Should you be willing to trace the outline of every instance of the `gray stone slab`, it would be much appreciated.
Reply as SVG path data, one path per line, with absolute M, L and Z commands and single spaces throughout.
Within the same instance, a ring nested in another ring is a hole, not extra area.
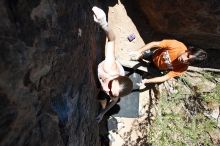
M 134 118 L 138 117 L 139 113 L 139 92 L 135 91 L 136 92 L 131 92 L 129 95 L 122 97 L 119 103 L 118 104 L 120 105 L 120 109 L 119 113 L 118 113 L 112 116 L 117 117 L 121 117 Z M 140 88 L 135 84 L 141 81 L 141 77 L 140 75 L 136 73 L 132 73 L 129 77 L 133 82 L 133 90 Z

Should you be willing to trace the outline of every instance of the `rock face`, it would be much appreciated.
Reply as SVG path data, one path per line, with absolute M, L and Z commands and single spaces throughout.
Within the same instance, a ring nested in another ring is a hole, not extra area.
M 7 146 L 96 146 L 100 145 L 98 134 L 98 126 L 95 119 L 98 107 L 96 98 L 98 90 L 96 83 L 96 70 L 98 57 L 101 52 L 96 49 L 102 38 L 102 34 L 96 32 L 97 25 L 93 21 L 91 9 L 93 5 L 96 5 L 95 0 L 82 0 L 78 1 L 66 0 L 61 1 L 55 0 L 0 0 L 0 101 L 0 146 Z M 154 29 L 158 31 L 201 47 L 220 48 L 220 2 L 216 0 L 205 1 L 197 0 L 170 0 L 166 1 L 160 0 L 139 0 L 140 6 L 147 16 L 149 21 Z M 118 2 L 115 1 L 107 1 L 113 6 Z
M 162 0 L 138 0 L 140 6 L 143 11 L 146 15 L 152 27 L 156 30 L 170 36 L 170 38 L 175 38 L 180 39 L 191 44 L 196 45 L 202 48 L 220 48 L 220 1 L 214 0 L 205 1 L 197 0 L 170 0 L 166 1 Z
M 95 117 L 97 113 L 97 103 L 96 96 L 98 91 L 95 83 L 96 49 L 96 30 L 97 25 L 93 22 L 91 8 L 94 4 L 94 1 L 88 0 L 72 1 L 68 0 L 61 1 L 51 0 L 35 0 L 31 1 L 19 0 L 1 0 L 0 5 L 0 67 L 0 146 L 62 146 L 66 145 L 71 146 L 99 146 L 98 133 L 98 125 L 96 124 Z

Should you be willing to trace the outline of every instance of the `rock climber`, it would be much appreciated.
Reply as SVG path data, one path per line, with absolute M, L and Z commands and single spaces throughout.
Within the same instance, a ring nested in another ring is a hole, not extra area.
M 165 39 L 166 40 L 158 41 L 154 41 L 147 44 L 141 48 L 135 51 L 130 52 L 129 54 L 131 58 L 131 60 L 136 60 L 145 58 L 145 59 L 150 61 L 153 65 L 155 67 L 159 70 L 161 71 L 165 71 L 165 74 L 163 75 L 148 79 L 143 79 L 139 84 L 140 86 L 145 84 L 148 83 L 160 83 L 170 79 L 174 77 L 180 76 L 186 71 L 190 63 L 200 62 L 206 59 L 207 58 L 207 54 L 204 50 L 195 48 L 193 47 L 188 47 L 187 49 L 186 45 L 179 41 L 175 40 L 171 40 Z
M 95 6 L 92 9 L 94 15 L 94 20 L 104 31 L 107 37 L 107 42 L 105 48 L 105 58 L 98 66 L 98 78 L 100 82 L 102 91 L 100 91 L 99 98 L 101 105 L 102 109 L 100 113 L 97 118 L 97 120 L 99 123 L 102 119 L 105 113 L 116 104 L 120 97 L 122 97 L 130 93 L 133 87 L 133 83 L 132 82 L 129 78 L 125 76 L 125 72 L 121 64 L 116 60 L 115 55 L 115 36 L 113 30 L 108 26 L 108 22 L 106 20 L 106 16 L 105 12 L 101 9 Z

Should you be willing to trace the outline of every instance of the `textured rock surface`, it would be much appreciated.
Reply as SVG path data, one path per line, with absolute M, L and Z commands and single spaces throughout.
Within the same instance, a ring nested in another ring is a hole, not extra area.
M 97 103 L 96 99 L 97 91 L 95 80 L 96 75 L 95 71 L 96 66 L 97 56 L 100 52 L 95 48 L 98 48 L 95 36 L 100 37 L 101 34 L 96 34 L 97 28 L 92 19 L 91 8 L 94 4 L 94 0 L 84 0 L 76 1 L 66 0 L 62 1 L 52 0 L 31 1 L 19 0 L 0 0 L 0 101 L 0 145 L 5 146 L 62 146 L 66 145 L 71 146 L 99 146 L 98 133 L 98 126 L 95 120 L 95 116 L 97 112 Z M 165 1 L 139 0 L 140 4 L 153 27 L 157 30 L 171 36 L 202 47 L 219 48 L 219 2 L 212 0 L 208 2 L 204 1 L 173 0 Z M 145 18 L 141 16 L 143 23 L 139 21 L 139 25 L 135 24 L 139 32 L 149 37 L 143 40 L 151 40 L 150 36 L 153 31 L 140 30 L 141 26 L 148 28 L 145 22 Z M 117 2 L 113 0 L 108 2 L 109 4 L 102 7 L 114 6 Z M 132 1 L 125 1 L 129 3 L 124 8 L 134 7 Z M 133 9 L 129 9 L 128 16 L 134 13 Z M 132 31 L 138 32 L 134 28 Z M 122 39 L 127 39 L 124 35 Z
M 162 0 L 138 0 L 139 4 L 141 8 L 145 13 L 151 25 L 154 29 L 158 31 L 166 34 L 172 37 L 180 39 L 191 44 L 196 45 L 202 48 L 220 48 L 220 1 L 214 0 L 205 1 L 197 0 L 170 0 L 166 1 Z
M 96 76 L 94 71 L 96 63 L 96 42 L 95 38 L 97 27 L 93 22 L 93 18 L 91 12 L 92 1 L 83 0 L 77 1 L 63 0 L 65 1 L 47 0 L 35 1 L 15 0 L 0 0 L 0 7 L 0 84 L 0 146 L 62 146 L 66 145 L 73 146 L 95 146 L 99 145 L 98 136 L 98 127 L 95 120 L 95 116 L 97 112 L 97 102 L 96 100 L 97 90 L 94 76 Z
M 117 48 L 115 52 L 116 58 L 123 66 L 131 68 L 137 68 L 141 70 L 147 71 L 147 68 L 144 67 L 140 65 L 141 64 L 137 61 L 131 61 L 130 59 L 129 52 L 133 51 L 131 50 L 136 50 L 144 46 L 144 42 L 139 34 L 139 33 L 135 25 L 127 14 L 126 10 L 123 4 L 119 3 L 113 7 L 109 7 L 109 11 L 108 16 L 109 24 L 113 30 L 115 34 L 116 38 L 115 43 L 115 47 Z M 129 41 L 127 37 L 132 34 L 135 36 L 135 39 L 131 41 Z

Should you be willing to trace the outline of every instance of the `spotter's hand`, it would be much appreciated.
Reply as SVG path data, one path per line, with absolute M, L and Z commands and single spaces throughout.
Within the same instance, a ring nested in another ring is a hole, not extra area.
M 137 83 L 138 86 L 145 86 L 146 83 L 149 83 L 149 80 L 147 79 L 143 79 L 143 81 L 142 79 L 140 83 Z
M 100 123 L 103 118 L 104 115 L 101 113 L 96 117 L 97 122 Z
M 130 57 L 130 60 L 137 60 L 141 58 L 142 56 L 142 54 L 140 52 L 136 51 L 132 51 L 128 53 Z

